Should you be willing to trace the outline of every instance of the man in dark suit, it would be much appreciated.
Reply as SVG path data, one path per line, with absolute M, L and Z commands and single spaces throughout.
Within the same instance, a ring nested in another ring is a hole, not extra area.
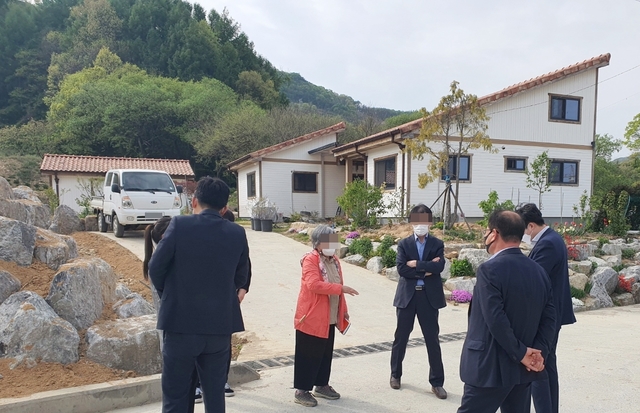
M 409 221 L 413 224 L 414 234 L 400 241 L 397 252 L 397 268 L 400 276 L 393 304 L 396 308 L 397 322 L 391 356 L 391 369 L 390 386 L 394 389 L 401 388 L 402 365 L 409 337 L 417 316 L 426 344 L 430 368 L 429 379 L 434 394 L 441 399 L 446 399 L 447 393 L 443 387 L 444 379 L 444 370 L 439 339 L 439 326 L 438 321 L 439 309 L 446 306 L 440 273 L 443 271 L 445 263 L 443 242 L 428 233 L 429 226 L 432 222 L 432 212 L 427 206 L 420 204 L 411 209 Z
M 544 369 L 544 359 L 554 335 L 555 321 L 555 310 L 553 305 L 551 285 L 543 269 L 520 251 L 519 246 L 524 230 L 524 221 L 513 211 L 495 211 L 489 218 L 488 229 L 485 236 L 485 246 L 492 257 L 478 268 L 469 320 L 469 325 L 461 356 L 460 376 L 465 385 L 461 406 L 457 413 L 495 413 L 499 407 L 502 413 L 530 413 L 530 382 L 547 378 Z
M 548 375 L 548 380 L 533 382 L 532 387 L 532 395 L 535 408 L 537 412 L 544 412 L 559 413 L 559 389 L 556 351 L 560 329 L 564 325 L 576 323 L 574 314 L 570 288 L 568 268 L 567 247 L 562 237 L 555 231 L 545 224 L 542 214 L 535 204 L 530 203 L 518 207 L 516 211 L 523 219 L 526 226 L 523 241 L 533 246 L 529 257 L 543 267 L 548 276 L 551 283 L 556 314 L 556 322 L 554 338 L 544 365 Z
M 158 318 L 158 328 L 164 330 L 162 386 L 163 394 L 163 412 L 186 412 L 193 395 L 190 391 L 191 375 L 195 364 L 198 371 L 204 397 L 205 409 L 210 413 L 225 412 L 224 390 L 232 333 L 243 329 L 237 290 L 246 283 L 248 271 L 248 245 L 244 229 L 222 218 L 228 201 L 229 187 L 218 178 L 205 177 L 199 180 L 192 202 L 194 215 L 174 217 L 152 256 L 149 266 L 150 277 L 162 300 L 162 304 Z

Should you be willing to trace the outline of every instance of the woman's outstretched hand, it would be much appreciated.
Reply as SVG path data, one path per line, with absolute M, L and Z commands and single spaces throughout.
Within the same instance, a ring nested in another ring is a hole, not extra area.
M 359 293 L 354 289 L 348 286 L 344 285 L 342 287 L 342 291 L 344 294 L 348 294 L 353 296 L 355 295 L 359 295 Z

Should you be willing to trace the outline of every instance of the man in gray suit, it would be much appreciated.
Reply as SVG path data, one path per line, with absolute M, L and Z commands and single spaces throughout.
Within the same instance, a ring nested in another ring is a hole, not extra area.
M 550 282 L 543 268 L 523 254 L 519 248 L 525 225 L 519 215 L 511 211 L 497 211 L 491 214 L 485 237 L 485 247 L 492 257 L 478 268 L 469 320 L 469 325 L 461 356 L 460 376 L 465 385 L 461 406 L 457 413 L 495 413 L 499 407 L 502 413 L 529 413 L 531 400 L 531 382 L 546 379 L 547 375 L 544 369 L 544 359 L 548 354 L 555 332 L 556 316 Z
M 222 218 L 227 208 L 229 189 L 225 183 L 217 178 L 206 177 L 199 180 L 192 202 L 194 215 L 174 217 L 152 256 L 149 266 L 149 275 L 162 300 L 158 321 L 158 328 L 164 331 L 162 386 L 164 413 L 185 413 L 194 394 L 190 391 L 191 376 L 195 364 L 200 378 L 206 412 L 211 413 L 221 413 L 225 411 L 224 389 L 230 349 L 231 333 L 243 330 L 239 301 L 236 291 L 246 283 L 248 274 L 248 245 L 244 229 Z

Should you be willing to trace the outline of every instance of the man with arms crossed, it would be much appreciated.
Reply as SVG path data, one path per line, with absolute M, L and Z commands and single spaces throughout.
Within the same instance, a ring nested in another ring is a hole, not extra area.
M 227 208 L 229 187 L 218 178 L 204 177 L 199 180 L 192 202 L 194 215 L 178 216 L 173 218 L 149 263 L 149 275 L 163 302 L 158 317 L 158 328 L 164 331 L 162 384 L 163 398 L 163 413 L 185 413 L 194 396 L 190 389 L 191 376 L 195 364 L 200 378 L 206 412 L 211 413 L 221 413 L 225 411 L 225 401 L 224 392 L 230 347 L 231 335 L 242 327 L 237 289 L 243 286 L 247 280 L 248 268 L 248 245 L 244 229 L 222 218 Z
M 567 247 L 562 237 L 555 231 L 545 224 L 542 214 L 535 204 L 530 203 L 518 207 L 516 211 L 523 219 L 526 226 L 523 241 L 534 246 L 528 257 L 543 267 L 548 276 L 551 283 L 556 314 L 555 335 L 548 355 L 545 360 L 545 366 L 548 376 L 548 380 L 543 380 L 532 383 L 532 396 L 536 412 L 541 413 L 559 413 L 559 390 L 556 351 L 559 333 L 562 325 L 572 324 L 576 322 L 573 310 L 569 280 L 568 268 Z
M 519 247 L 524 230 L 524 221 L 513 211 L 497 211 L 491 214 L 485 236 L 485 247 L 492 257 L 478 268 L 476 275 L 477 279 L 470 312 L 468 330 L 461 355 L 460 376 L 464 384 L 464 393 L 458 413 L 495 413 L 499 407 L 502 413 L 529 413 L 531 400 L 530 391 L 531 382 L 546 378 L 543 360 L 553 339 L 555 324 L 555 310 L 553 306 L 551 285 L 543 269 L 520 251 Z
M 439 309 L 446 306 L 440 274 L 444 268 L 445 263 L 443 242 L 428 233 L 432 218 L 432 211 L 426 205 L 418 204 L 410 212 L 410 221 L 413 225 L 414 234 L 400 241 L 397 252 L 397 268 L 400 276 L 393 305 L 397 308 L 397 323 L 391 355 L 391 369 L 390 386 L 394 389 L 401 388 L 402 365 L 409 337 L 417 316 L 426 344 L 430 368 L 429 379 L 434 394 L 441 399 L 447 399 L 447 393 L 443 387 L 444 379 L 444 371 L 439 340 L 439 326 L 438 321 Z

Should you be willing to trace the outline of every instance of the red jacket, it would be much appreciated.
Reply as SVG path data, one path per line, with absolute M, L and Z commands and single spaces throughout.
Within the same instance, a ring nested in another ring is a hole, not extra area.
M 334 255 L 333 260 L 337 263 L 338 271 L 341 280 L 339 284 L 326 282 L 320 268 L 320 256 L 318 251 L 314 250 L 304 256 L 301 261 L 302 273 L 301 286 L 294 319 L 294 325 L 295 329 L 310 335 L 327 339 L 329 334 L 330 306 L 329 295 L 339 295 L 337 326 L 339 331 L 344 332 L 348 324 L 347 317 L 347 307 L 345 298 L 342 292 L 343 277 L 339 261 Z

